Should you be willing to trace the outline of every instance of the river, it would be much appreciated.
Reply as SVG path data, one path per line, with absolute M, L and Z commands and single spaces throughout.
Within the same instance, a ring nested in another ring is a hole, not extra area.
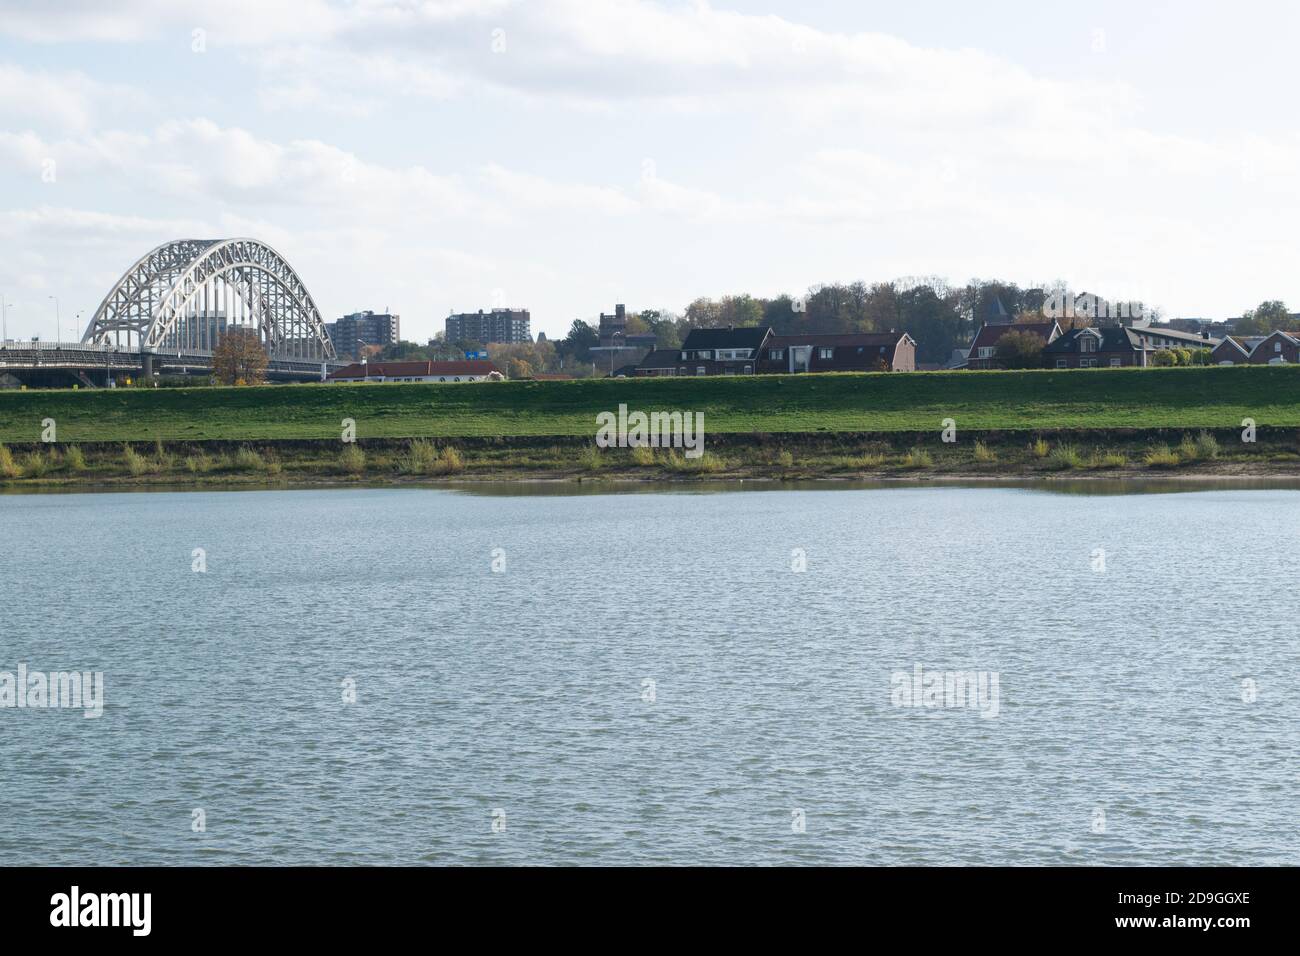
M 1292 577 L 1300 532 L 1300 490 L 1267 487 L 1200 490 L 1082 485 L 1065 494 L 1024 487 L 637 488 L 497 487 L 0 495 L 1 672 L 102 672 L 102 714 L 78 707 L 0 706 L 0 864 L 633 864 L 1297 864 L 1300 645 Z

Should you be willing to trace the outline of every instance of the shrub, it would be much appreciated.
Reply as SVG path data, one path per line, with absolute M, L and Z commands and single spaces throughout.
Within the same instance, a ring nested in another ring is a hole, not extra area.
M 346 474 L 359 475 L 364 471 L 366 463 L 365 453 L 355 443 L 347 443 L 340 454 L 338 463 L 341 471 Z
M 454 447 L 446 446 L 441 449 L 433 466 L 433 474 L 444 474 L 457 473 L 463 471 L 465 466 L 463 457 L 460 451 Z
M 637 446 L 632 449 L 632 460 L 635 465 L 642 467 L 652 466 L 656 463 L 653 449 L 648 446 Z
M 37 451 L 27 455 L 24 461 L 23 467 L 23 471 L 31 477 L 38 478 L 43 477 L 47 472 L 49 465 L 47 460 L 41 452 Z
M 1153 446 L 1144 457 L 1144 462 L 1148 467 L 1159 468 L 1176 467 L 1180 462 L 1179 455 L 1166 445 Z
M 933 466 L 933 460 L 932 455 L 928 451 L 918 448 L 914 448 L 907 452 L 904 456 L 901 463 L 903 468 L 908 469 L 914 469 L 929 468 Z
M 1072 445 L 1060 445 L 1047 456 L 1046 462 L 1049 467 L 1059 470 L 1068 470 L 1080 468 L 1084 463 L 1083 458 Z
M 265 461 L 259 452 L 248 446 L 240 446 L 235 455 L 235 467 L 240 470 L 251 471 L 262 471 L 265 467 Z
M 438 459 L 438 453 L 436 448 L 431 442 L 422 439 L 412 440 L 408 447 L 407 454 L 400 466 L 403 471 L 412 474 L 428 474 L 432 472 Z
M 983 442 L 976 440 L 974 447 L 974 458 L 976 462 L 987 464 L 997 462 L 997 454 Z
M 208 456 L 201 451 L 196 454 L 188 456 L 185 460 L 185 466 L 190 473 L 197 474 L 208 473 L 211 469 L 212 463 Z
M 877 453 L 864 453 L 856 456 L 837 456 L 828 460 L 828 466 L 832 468 L 854 470 L 864 470 L 878 468 L 885 463 L 885 456 Z
M 583 451 L 579 454 L 577 463 L 582 469 L 590 471 L 596 471 L 603 467 L 604 461 L 599 448 L 593 445 L 584 447 Z
M 142 475 L 149 471 L 149 462 L 144 456 L 140 454 L 129 444 L 123 444 L 123 460 L 130 474 L 137 477 Z
M 729 462 L 711 452 L 706 452 L 692 459 L 674 450 L 669 451 L 666 464 L 670 471 L 687 474 L 705 474 L 723 471 L 729 466 Z
M 1199 457 L 1207 459 L 1215 459 L 1219 456 L 1220 448 L 1217 439 L 1210 433 L 1203 431 L 1196 436 L 1195 444 Z
M 4 445 L 0 443 L 0 477 L 9 478 L 16 478 L 21 477 L 22 472 L 21 468 L 14 459 L 11 451 Z
M 1098 452 L 1093 454 L 1089 462 L 1090 467 L 1106 469 L 1111 468 L 1122 468 L 1127 466 L 1128 462 L 1124 454 L 1117 452 L 1112 452 L 1102 453 Z
M 84 455 L 78 445 L 71 445 L 66 449 L 65 459 L 69 468 L 74 471 L 83 471 L 86 466 Z
M 1040 438 L 1035 440 L 1030 447 L 1031 453 L 1037 458 L 1041 459 L 1048 456 L 1050 449 L 1050 445 L 1044 440 Z
M 1184 436 L 1178 448 L 1178 453 L 1181 458 L 1188 461 L 1194 461 L 1198 456 L 1199 450 L 1195 442 L 1189 436 Z
M 777 464 L 784 469 L 789 469 L 794 467 L 794 458 L 792 453 L 788 450 L 782 450 L 777 457 Z

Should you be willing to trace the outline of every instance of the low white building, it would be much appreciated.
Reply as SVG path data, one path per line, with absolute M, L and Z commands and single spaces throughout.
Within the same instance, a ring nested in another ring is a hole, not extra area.
M 470 382 L 505 378 L 492 361 L 483 360 L 426 361 L 364 362 L 354 363 L 327 375 L 329 382 L 430 382 L 437 383 Z

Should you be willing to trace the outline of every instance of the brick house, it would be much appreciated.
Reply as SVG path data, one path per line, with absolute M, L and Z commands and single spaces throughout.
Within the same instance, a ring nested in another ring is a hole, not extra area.
M 1161 350 L 1178 348 L 1197 349 L 1218 347 L 1220 340 L 1175 330 L 1146 327 L 1104 326 L 1069 330 L 1044 348 L 1043 357 L 1047 368 L 1145 367 L 1151 365 L 1153 353 Z
M 772 330 L 768 326 L 730 327 L 723 328 L 692 329 L 678 351 L 674 375 L 683 376 L 755 374 L 759 356 L 766 343 L 772 336 Z
M 1300 361 L 1300 332 L 1289 332 L 1278 330 L 1263 338 L 1251 350 L 1248 358 L 1249 364 L 1295 364 Z
M 1211 356 L 1212 363 L 1218 365 L 1225 365 L 1248 364 L 1250 355 L 1255 345 L 1264 339 L 1257 337 L 1253 338 L 1226 336 L 1213 350 Z
M 916 342 L 907 332 L 892 332 L 880 333 L 812 334 L 781 336 L 773 335 L 764 344 L 759 359 L 758 372 L 767 374 L 811 372 L 915 371 Z
M 980 329 L 971 345 L 965 367 L 976 370 L 997 368 L 996 361 L 996 347 L 998 342 L 1004 335 L 1015 332 L 1032 334 L 1042 339 L 1046 348 L 1062 334 L 1059 325 L 1055 320 L 1050 322 L 1013 324 L 999 323 L 987 323 Z

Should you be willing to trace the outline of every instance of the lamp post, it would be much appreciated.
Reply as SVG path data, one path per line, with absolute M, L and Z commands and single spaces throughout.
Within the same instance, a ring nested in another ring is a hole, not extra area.
M 55 295 L 49 295 L 48 298 L 53 299 L 56 309 L 56 335 L 54 343 L 57 346 L 61 330 L 61 323 L 59 313 L 59 298 Z
M 0 293 L 0 343 L 7 342 L 7 306 L 4 295 Z

